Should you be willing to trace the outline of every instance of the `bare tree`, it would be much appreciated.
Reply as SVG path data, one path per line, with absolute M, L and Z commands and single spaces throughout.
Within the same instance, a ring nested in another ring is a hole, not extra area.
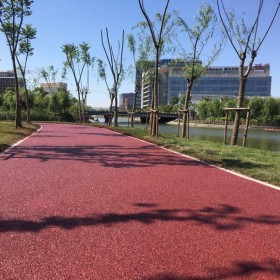
M 106 48 L 105 44 L 102 31 L 101 29 L 101 40 L 102 44 L 109 66 L 112 76 L 113 80 L 112 97 L 114 100 L 114 126 L 118 126 L 118 91 L 124 76 L 123 62 L 123 58 L 124 36 L 124 30 L 122 33 L 122 39 L 121 44 L 119 40 L 118 42 L 118 46 L 117 53 L 115 54 L 112 47 L 109 37 L 108 29 L 106 27 L 106 38 L 107 46 Z
M 261 13 L 263 8 L 264 0 L 259 0 L 259 2 L 256 16 L 251 26 L 246 25 L 245 21 L 243 17 L 239 20 L 233 11 L 229 12 L 226 11 L 223 0 L 216 0 L 220 19 L 224 28 L 229 41 L 240 61 L 239 68 L 239 88 L 237 102 L 237 107 L 240 108 L 242 107 L 245 94 L 245 89 L 247 81 L 255 59 L 260 49 L 272 26 L 280 7 L 280 2 L 278 2 L 277 6 L 268 26 L 264 34 L 259 38 L 259 26 L 261 22 Z M 237 110 L 235 114 L 234 124 L 233 126 L 231 138 L 231 145 L 236 145 L 237 143 L 241 114 L 240 110 Z M 245 66 L 246 61 L 247 57 L 249 61 L 248 66 Z
M 142 12 L 147 22 L 141 22 L 137 25 L 145 29 L 148 28 L 150 32 L 154 46 L 155 52 L 154 78 L 154 85 L 152 103 L 152 107 L 150 120 L 151 124 L 151 136 L 156 137 L 158 134 L 158 116 L 159 94 L 159 89 L 158 91 L 159 83 L 159 67 L 160 59 L 165 41 L 167 38 L 173 27 L 173 23 L 168 25 L 171 15 L 167 14 L 168 7 L 170 1 L 168 0 L 166 2 L 163 14 L 156 14 L 157 21 L 159 22 L 159 32 L 155 26 L 155 25 L 151 20 L 146 11 L 144 5 L 144 0 L 138 0 L 139 5 Z
M 98 70 L 98 77 L 105 82 L 107 90 L 108 90 L 110 101 L 109 112 L 108 125 L 111 125 L 112 118 L 111 118 L 113 110 L 114 95 L 113 88 L 112 88 L 109 86 L 106 72 L 106 66 L 102 59 L 97 59 Z
M 127 38 L 128 42 L 128 47 L 131 52 L 133 56 L 133 64 L 131 68 L 132 69 L 131 73 L 135 82 L 135 88 L 133 104 L 131 122 L 131 126 L 134 127 L 134 118 L 133 114 L 135 113 L 136 109 L 136 101 L 138 96 L 141 92 L 142 83 L 148 80 L 152 80 L 148 78 L 148 74 L 150 74 L 150 70 L 154 64 L 149 58 L 151 51 L 151 46 L 149 38 L 139 39 L 137 44 L 133 34 L 128 34 Z

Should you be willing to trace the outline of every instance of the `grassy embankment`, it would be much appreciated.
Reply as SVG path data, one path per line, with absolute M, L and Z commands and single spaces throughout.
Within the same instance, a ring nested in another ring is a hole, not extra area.
M 177 152 L 191 156 L 209 163 L 217 165 L 227 169 L 232 170 L 259 180 L 273 184 L 280 187 L 280 158 L 279 153 L 259 150 L 245 147 L 225 145 L 221 143 L 208 141 L 199 141 L 191 139 L 183 139 L 170 134 L 163 134 L 156 138 L 149 137 L 149 132 L 143 129 L 123 127 L 116 127 L 100 126 L 131 136 L 151 142 Z M 12 122 L 6 122 L 0 121 L 0 153 L 14 143 L 32 133 L 37 129 L 36 125 L 27 125 L 26 123 L 22 129 L 15 129 Z
M 38 126 L 33 124 L 28 124 L 23 122 L 23 127 L 18 129 L 16 129 L 14 123 L 11 121 L 0 121 L 0 153 L 1 153 L 6 149 L 10 147 L 11 145 L 15 143 L 21 139 L 26 137 L 31 134 L 38 129 Z

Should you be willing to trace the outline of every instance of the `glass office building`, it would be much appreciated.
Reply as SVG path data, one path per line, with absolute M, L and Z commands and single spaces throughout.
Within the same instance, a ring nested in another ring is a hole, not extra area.
M 192 90 L 192 102 L 196 102 L 206 97 L 210 98 L 215 97 L 219 98 L 224 97 L 235 97 L 238 95 L 239 85 L 239 67 L 234 67 L 226 66 L 224 67 L 209 67 L 203 76 L 195 81 Z M 159 104 L 164 105 L 168 104 L 173 96 L 184 96 L 187 89 L 187 81 L 183 73 L 185 64 L 183 63 L 172 65 L 172 63 L 162 63 L 159 70 L 160 74 L 159 93 Z M 249 97 L 256 96 L 267 97 L 271 96 L 271 84 L 272 78 L 270 75 L 270 64 L 258 64 L 252 67 L 245 89 L 245 96 Z M 142 96 L 142 108 L 149 106 L 152 93 L 152 88 L 150 85 L 143 83 L 141 98 Z
M 14 72 L 12 71 L 0 71 L 0 93 L 3 94 L 7 88 L 11 88 L 14 89 L 15 87 L 15 79 Z M 23 79 L 21 78 L 18 79 L 19 83 L 19 86 L 22 87 L 23 85 Z

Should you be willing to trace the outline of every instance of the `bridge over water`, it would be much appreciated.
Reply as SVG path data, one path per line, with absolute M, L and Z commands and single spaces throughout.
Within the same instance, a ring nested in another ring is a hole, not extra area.
M 178 118 L 178 114 L 174 113 L 169 113 L 159 112 L 159 122 L 162 123 L 166 123 L 174 120 Z M 93 110 L 85 112 L 87 115 L 96 116 L 103 116 L 105 119 L 108 118 L 109 114 L 109 110 Z M 141 121 L 141 123 L 146 123 L 148 117 L 149 120 L 149 112 L 136 112 L 134 114 L 133 113 L 134 117 L 139 117 Z M 132 116 L 132 113 L 127 111 L 118 111 L 118 116 L 123 117 L 130 117 Z

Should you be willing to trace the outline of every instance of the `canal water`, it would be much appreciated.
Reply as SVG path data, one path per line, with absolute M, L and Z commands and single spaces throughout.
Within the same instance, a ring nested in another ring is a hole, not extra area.
M 268 130 L 261 128 L 249 127 L 247 138 L 246 147 L 254 148 L 263 150 L 280 152 L 280 131 L 274 131 Z M 215 141 L 223 143 L 224 133 L 224 127 L 208 127 L 190 126 L 190 138 L 200 140 L 204 140 Z M 178 126 L 173 124 L 159 124 L 159 133 L 169 133 L 177 135 Z M 239 132 L 239 136 L 238 145 L 242 145 L 243 131 L 244 131 L 242 126 Z M 119 125 L 127 126 L 127 118 L 119 118 Z M 139 122 L 135 122 L 135 127 L 146 129 L 146 125 Z M 230 143 L 231 130 L 232 129 L 228 128 L 227 135 L 227 143 Z
M 246 146 L 249 147 L 263 150 L 280 152 L 280 131 L 269 131 L 262 129 L 253 127 L 248 130 Z M 224 135 L 224 128 L 218 127 L 190 127 L 190 138 L 200 140 L 204 140 L 215 141 L 223 143 Z M 164 133 L 173 133 L 173 134 L 177 133 L 177 129 L 178 129 L 176 125 L 160 125 L 159 132 Z M 239 134 L 238 145 L 242 145 L 243 133 L 244 131 L 241 127 Z M 228 129 L 227 134 L 227 143 L 230 143 L 231 129 Z

